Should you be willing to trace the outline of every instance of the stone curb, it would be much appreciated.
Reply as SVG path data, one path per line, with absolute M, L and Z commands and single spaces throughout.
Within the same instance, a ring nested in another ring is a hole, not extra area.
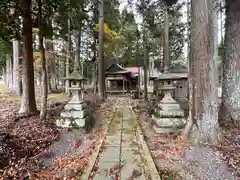
M 146 163 L 145 171 L 149 174 L 152 180 L 161 180 L 160 176 L 159 175 L 158 171 L 154 162 L 150 151 L 144 139 L 143 133 L 142 132 L 141 127 L 138 121 L 137 122 L 137 127 L 136 136 L 138 140 L 138 142 L 142 150 L 145 157 L 144 163 Z M 136 119 L 136 120 L 138 119 L 135 113 L 132 108 L 132 106 L 129 106 L 130 111 L 131 111 Z
M 87 165 L 88 167 L 81 176 L 81 177 L 76 178 L 79 180 L 88 180 L 91 174 L 92 170 L 93 169 L 95 164 L 101 148 L 105 139 L 107 133 L 111 123 L 114 117 L 114 115 L 104 127 L 104 134 L 103 138 L 100 139 L 100 141 L 97 145 L 97 146 L 91 156 L 92 157 L 89 161 L 88 165 Z M 116 105 L 113 109 L 113 114 L 116 110 Z

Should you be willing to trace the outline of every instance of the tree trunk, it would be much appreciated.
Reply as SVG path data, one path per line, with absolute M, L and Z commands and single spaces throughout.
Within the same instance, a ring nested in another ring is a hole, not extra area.
M 23 93 L 21 99 L 21 107 L 19 111 L 19 113 L 26 113 L 28 116 L 30 113 L 34 113 L 37 111 L 36 104 L 35 94 L 34 79 L 33 58 L 32 36 L 32 24 L 31 9 L 32 1 L 30 0 L 23 0 L 21 6 L 23 13 L 22 20 L 23 18 L 23 41 L 24 51 L 23 72 L 23 80 L 24 78 L 23 85 Z
M 46 61 L 47 65 L 47 69 L 48 85 L 48 93 L 52 93 L 55 90 L 57 90 L 57 87 L 55 82 L 56 76 L 56 64 L 54 51 L 53 36 L 54 32 L 53 31 L 53 22 L 52 17 L 48 17 L 46 20 L 48 25 L 48 30 L 49 34 L 46 35 L 45 39 L 49 40 L 46 43 L 46 49 L 48 56 L 46 57 L 48 57 Z M 49 7 L 48 11 L 52 13 L 53 13 L 53 9 Z M 43 1 L 45 5 L 47 2 L 47 1 L 45 2 Z
M 47 80 L 48 89 L 48 93 L 52 93 L 53 89 L 51 88 L 55 85 L 52 84 L 52 79 L 54 75 L 54 62 L 55 64 L 53 57 L 53 50 L 54 52 L 53 43 L 51 42 L 46 42 L 45 45 L 46 48 L 45 53 L 47 53 L 47 57 L 48 57 L 46 62 L 47 72 L 48 82 Z M 46 58 L 46 55 L 45 56 Z
M 164 47 L 163 51 L 164 59 L 164 72 L 167 73 L 170 65 L 171 65 L 169 55 L 169 22 L 168 7 L 169 6 L 165 5 L 164 12 Z
M 187 0 L 187 60 L 189 63 L 190 59 L 190 29 L 191 15 L 191 11 L 190 13 L 191 9 L 191 0 L 189 3 L 189 0 Z
M 6 70 L 3 66 L 2 68 L 2 79 L 5 85 L 6 85 Z
M 43 80 L 42 81 L 43 85 L 41 87 L 41 97 L 42 95 L 41 102 L 41 106 L 40 117 L 43 121 L 44 120 L 46 119 L 47 111 L 47 106 L 48 88 L 48 84 L 47 72 L 46 61 L 44 45 L 43 40 L 43 31 L 42 14 L 42 0 L 37 0 L 38 8 L 38 20 L 39 26 L 39 42 L 40 54 L 42 69 L 42 76 Z
M 191 126 L 190 131 L 191 139 L 194 139 L 196 143 L 204 143 L 217 144 L 220 139 L 220 130 L 218 122 L 218 108 L 217 85 L 217 66 L 215 58 L 216 53 L 213 51 L 217 48 L 214 47 L 215 43 L 214 26 L 213 2 L 212 0 L 204 1 L 200 0 L 192 1 L 191 8 L 192 17 L 191 26 L 190 57 L 191 65 L 190 71 L 191 71 L 192 84 L 190 84 L 190 88 L 192 85 L 192 91 L 190 91 L 192 100 L 192 104 L 190 115 L 191 113 Z
M 99 86 L 100 86 L 99 90 L 99 94 L 103 101 L 106 97 L 105 88 L 105 79 L 104 62 L 104 42 L 103 38 L 104 34 L 104 0 L 100 0 L 99 9 Z
M 98 89 L 97 90 L 98 86 L 98 79 L 99 75 L 98 77 L 99 68 L 98 70 L 99 64 L 98 62 L 99 58 L 97 58 L 97 40 L 98 36 L 97 32 L 93 31 L 92 36 L 93 34 L 93 38 L 94 40 L 92 50 L 94 54 L 94 56 L 92 60 L 93 64 L 92 81 L 92 86 L 94 94 L 96 94 Z M 97 24 L 99 20 L 98 14 L 99 4 L 96 0 L 94 3 L 93 12 L 93 20 L 94 24 Z M 94 28 L 94 27 L 95 26 L 91 27 Z
M 94 94 L 98 93 L 97 92 L 98 82 L 98 70 L 99 72 L 98 65 L 99 65 L 97 57 L 97 47 L 96 49 L 97 44 L 97 40 L 95 34 L 93 34 L 94 40 L 93 48 L 92 50 L 94 54 L 94 56 L 92 62 L 93 63 L 92 70 L 92 86 Z
M 137 81 L 138 94 L 138 98 L 140 101 L 141 97 L 141 85 L 140 70 L 141 65 L 140 58 L 140 53 L 139 49 L 140 51 L 139 44 L 139 39 L 140 35 L 138 29 L 136 31 L 137 36 L 137 40 L 136 44 L 137 42 L 136 46 L 137 54 L 137 58 L 138 62 L 137 60 L 138 64 L 138 76 L 137 80 L 138 82 Z
M 6 56 L 6 85 L 8 88 L 9 84 L 9 60 Z
M 76 71 L 80 71 L 80 73 L 82 73 L 82 69 L 83 70 L 80 65 L 81 64 L 80 59 L 80 55 L 81 51 L 80 53 L 81 45 L 81 27 L 80 29 L 77 33 L 76 38 L 76 49 L 75 60 L 74 67 Z
M 19 91 L 20 97 L 22 96 L 23 88 L 22 80 L 22 76 L 23 72 L 22 73 L 23 69 L 23 59 L 21 58 L 20 60 L 20 57 L 24 57 L 23 56 L 23 48 L 21 43 L 19 43 L 19 48 L 18 46 L 19 50 L 18 65 L 19 69 L 18 67 L 18 78 L 19 76 L 18 81 Z
M 147 44 L 146 35 L 145 22 L 146 24 L 145 18 L 147 17 L 144 17 L 143 26 L 143 39 L 144 55 L 144 100 L 147 101 L 148 101 L 148 83 L 147 85 L 148 79 L 148 72 L 147 74 L 148 66 L 148 55 Z
M 52 22 L 50 18 L 50 16 L 47 20 L 48 26 L 50 32 L 48 36 L 46 37 L 45 37 L 48 41 L 45 43 L 46 47 L 45 53 L 47 54 L 46 63 L 47 68 L 48 86 L 48 93 L 52 93 L 53 91 L 53 87 L 57 90 L 56 86 L 55 85 L 55 76 L 56 78 L 55 71 L 55 67 L 56 65 L 54 53 L 53 36 L 53 31 Z M 46 55 L 45 56 L 46 58 Z
M 225 54 L 223 60 L 223 65 L 222 98 L 222 102 L 220 110 L 220 116 L 221 121 L 232 120 L 234 123 L 239 124 L 240 116 L 240 101 L 239 96 L 240 82 L 239 78 L 240 70 L 240 60 L 239 62 L 240 53 L 240 1 L 226 0 L 226 21 L 225 28 L 226 26 L 225 39 Z
M 19 41 L 17 40 L 13 40 L 13 89 L 16 93 L 17 92 L 18 95 L 20 95 L 19 82 L 19 75 L 18 71 L 19 67 Z
M 13 89 L 13 71 L 12 60 L 10 56 L 7 56 L 9 65 L 9 75 L 8 79 L 9 77 L 9 82 L 8 87 L 11 92 Z
M 66 66 L 66 77 L 68 77 L 70 73 L 70 69 L 69 65 L 70 67 L 71 52 L 71 32 L 70 23 L 71 25 L 70 20 L 70 16 L 68 19 L 68 44 L 67 51 Z M 66 80 L 65 83 L 65 94 L 66 92 L 69 97 L 70 95 L 70 93 L 68 89 L 70 85 L 69 80 Z

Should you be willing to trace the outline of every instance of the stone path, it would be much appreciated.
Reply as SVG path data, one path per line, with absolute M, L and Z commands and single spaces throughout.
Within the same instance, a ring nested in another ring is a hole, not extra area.
M 135 136 L 137 124 L 136 120 L 128 107 L 125 101 L 125 107 L 124 103 L 117 108 L 115 117 L 110 125 L 103 151 L 99 156 L 99 168 L 93 179 L 96 180 L 110 180 L 114 179 L 115 175 L 112 171 L 116 170 L 121 180 L 135 179 L 138 180 L 146 180 L 145 175 L 143 171 L 141 159 L 140 155 L 137 141 Z M 122 167 L 118 168 L 121 163 Z

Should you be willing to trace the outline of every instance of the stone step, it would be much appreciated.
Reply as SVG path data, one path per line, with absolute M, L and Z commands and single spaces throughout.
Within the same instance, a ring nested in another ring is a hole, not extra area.
M 186 119 L 184 118 L 164 117 L 160 118 L 162 117 L 159 118 L 154 116 L 152 116 L 153 120 L 158 127 L 165 128 L 163 127 L 170 128 L 180 128 L 184 127 L 186 123 Z
M 172 117 L 176 116 L 180 116 L 184 117 L 184 111 L 182 110 L 169 110 L 165 111 L 161 110 L 159 111 L 160 117 L 161 115 L 164 116 L 174 116 Z
M 87 105 L 83 102 L 82 103 L 78 103 L 74 104 L 75 103 L 69 103 L 66 105 L 65 105 L 64 109 L 67 110 L 76 110 L 80 111 L 86 109 Z
M 87 116 L 87 111 L 86 110 L 78 111 L 72 110 L 70 111 L 66 110 L 62 112 L 61 112 L 60 116 L 64 118 L 76 118 L 77 120 L 77 118 L 81 119 Z
M 180 105 L 177 103 L 169 104 L 171 103 L 167 103 L 165 104 L 161 103 L 157 106 L 159 107 L 163 110 L 165 111 L 169 111 L 174 110 L 172 111 L 179 110 L 180 110 Z
M 86 122 L 86 118 L 74 118 L 76 119 L 72 118 L 60 118 L 62 119 L 58 119 L 56 122 L 56 125 L 60 127 L 67 128 L 76 126 L 77 127 L 81 127 L 79 128 L 85 127 Z M 75 122 L 72 122 L 73 121 Z

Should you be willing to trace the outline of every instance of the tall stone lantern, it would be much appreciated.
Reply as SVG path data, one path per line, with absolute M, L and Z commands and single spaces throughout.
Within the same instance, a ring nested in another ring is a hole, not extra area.
M 56 124 L 61 127 L 70 128 L 74 128 L 72 127 L 78 128 L 85 127 L 87 117 L 87 113 L 86 108 L 87 106 L 83 100 L 83 81 L 86 79 L 76 70 L 74 70 L 69 76 L 64 78 L 64 80 L 69 80 L 70 86 L 69 88 L 68 88 L 72 95 L 72 99 L 65 105 L 64 110 L 60 115 L 60 119 L 57 120 Z
M 174 81 L 180 80 L 180 77 L 175 74 L 177 73 L 164 73 L 155 81 L 158 81 L 158 83 L 162 83 L 163 81 L 163 85 L 160 89 L 164 95 L 163 99 L 162 99 L 158 105 L 158 107 L 155 111 L 155 112 L 152 116 L 154 123 L 154 127 L 153 125 L 154 130 L 158 133 L 170 132 L 175 131 L 182 129 L 185 125 L 186 124 L 186 120 L 184 116 L 184 112 L 180 107 L 179 103 L 172 97 L 172 95 L 173 91 L 177 88 L 173 85 Z

